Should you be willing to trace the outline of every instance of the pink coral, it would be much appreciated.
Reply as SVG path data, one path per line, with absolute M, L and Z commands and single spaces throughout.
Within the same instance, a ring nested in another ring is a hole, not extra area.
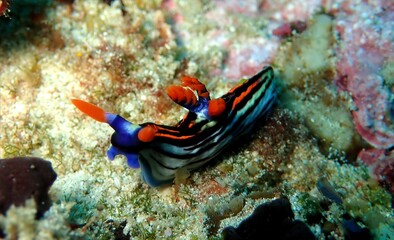
M 381 6 L 374 1 L 354 6 L 347 4 L 350 1 L 345 1 L 346 11 L 337 13 L 336 28 L 342 41 L 341 47 L 337 52 L 339 60 L 337 64 L 338 76 L 336 83 L 340 91 L 348 91 L 351 95 L 355 105 L 355 110 L 352 112 L 356 129 L 363 139 L 375 148 L 361 151 L 358 156 L 359 159 L 369 166 L 371 175 L 388 188 L 394 194 L 394 154 L 392 150 L 394 146 L 394 130 L 391 126 L 393 119 L 387 114 L 390 110 L 390 91 L 389 87 L 384 85 L 384 80 L 380 74 L 381 69 L 385 63 L 394 61 L 394 52 L 392 40 L 394 25 L 394 11 L 386 11 L 394 6 L 391 4 L 383 1 Z
M 282 22 L 289 22 L 299 20 L 306 20 L 309 18 L 315 13 L 320 10 L 321 6 L 321 0 L 312 0 L 308 1 L 300 0 L 265 0 L 260 6 L 263 13 L 269 14 L 270 19 Z
M 252 75 L 255 72 L 261 71 L 262 66 L 267 65 L 272 61 L 271 59 L 275 53 L 278 47 L 278 43 L 274 41 L 266 42 L 262 39 L 255 39 L 250 41 L 246 41 L 248 44 L 243 45 L 238 48 L 234 47 L 229 50 L 228 56 L 225 65 L 226 67 L 224 71 L 226 78 L 234 80 L 238 80 L 243 77 Z
M 376 177 L 376 179 L 392 193 L 394 193 L 394 151 L 387 151 L 380 149 L 370 149 L 368 150 L 363 150 L 359 153 L 358 158 L 369 166 L 370 174 Z
M 390 148 L 394 146 L 394 130 L 390 128 L 390 119 L 386 116 L 389 106 L 389 89 L 383 85 L 383 78 L 378 74 L 385 61 L 393 60 L 393 47 L 390 36 L 393 30 L 394 12 L 376 11 L 367 5 L 356 9 L 362 12 L 337 20 L 337 27 L 343 41 L 341 50 L 337 53 L 339 54 L 338 69 L 339 78 L 336 83 L 341 90 L 345 90 L 351 93 L 357 109 L 353 113 L 356 129 L 365 140 L 376 148 Z M 373 17 L 378 21 L 379 25 L 373 25 L 371 19 Z M 371 14 L 369 18 L 360 19 L 365 13 Z
M 271 63 L 280 44 L 280 38 L 271 38 L 272 31 L 280 26 L 284 24 L 290 24 L 291 31 L 302 32 L 305 28 L 304 22 L 308 19 L 311 14 L 319 10 L 319 0 L 315 0 L 307 3 L 300 0 L 294 1 L 287 0 L 275 1 L 259 1 L 253 0 L 239 1 L 229 0 L 221 1 L 217 0 L 212 2 L 215 7 L 207 8 L 204 21 L 200 24 L 210 24 L 206 26 L 217 26 L 208 29 L 205 35 L 205 46 L 221 46 L 225 51 L 227 56 L 224 60 L 224 66 L 212 69 L 211 75 L 225 75 L 227 79 L 238 80 L 243 77 L 252 75 L 266 65 Z M 174 25 L 175 35 L 179 37 L 179 42 L 188 42 L 196 37 L 199 32 L 193 32 L 193 29 L 186 30 L 183 24 L 187 19 L 187 12 L 181 11 L 179 7 L 173 0 L 167 0 L 162 3 L 163 8 L 170 12 L 172 16 Z M 271 19 L 261 31 L 255 26 L 253 20 L 244 33 L 242 23 L 239 22 L 239 15 L 248 16 L 244 19 L 253 19 L 257 22 L 263 19 Z M 256 30 L 256 35 L 250 36 L 250 30 Z M 234 29 L 238 31 L 234 35 Z
M 307 27 L 306 23 L 303 21 L 293 21 L 295 22 L 285 23 L 283 24 L 279 27 L 273 30 L 273 35 L 280 37 L 288 37 L 292 36 L 294 32 L 298 33 L 302 33 Z

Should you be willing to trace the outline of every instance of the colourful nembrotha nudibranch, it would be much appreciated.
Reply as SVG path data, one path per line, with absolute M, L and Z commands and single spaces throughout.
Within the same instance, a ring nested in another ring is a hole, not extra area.
M 78 99 L 71 99 L 72 103 L 80 110 L 94 119 L 109 124 L 115 131 L 111 138 L 111 146 L 106 154 L 112 160 L 117 155 L 124 155 L 130 168 L 136 168 L 141 167 L 141 174 L 143 181 L 154 187 L 173 183 L 177 169 L 182 168 L 192 171 L 204 165 L 214 158 L 224 150 L 237 143 L 237 140 L 250 136 L 257 126 L 261 125 L 276 102 L 276 91 L 274 81 L 274 73 L 272 68 L 268 66 L 254 76 L 231 89 L 227 94 L 212 100 L 204 85 L 195 78 L 189 77 L 182 77 L 182 85 L 167 87 L 167 94 L 173 101 L 189 110 L 185 117 L 174 126 L 159 125 L 150 122 L 137 125 L 129 122 L 119 115 L 108 113 L 96 106 Z

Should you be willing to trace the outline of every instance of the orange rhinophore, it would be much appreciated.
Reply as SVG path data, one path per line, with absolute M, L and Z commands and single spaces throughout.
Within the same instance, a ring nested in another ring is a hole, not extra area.
M 138 132 L 138 139 L 142 142 L 150 142 L 154 139 L 156 131 L 155 127 L 148 125 L 144 127 Z
M 226 108 L 226 104 L 223 98 L 218 98 L 210 101 L 208 105 L 208 115 L 212 118 L 216 118 L 220 116 L 224 111 Z
M 200 82 L 199 82 L 197 78 L 189 77 L 190 76 L 186 76 L 182 77 L 182 85 L 188 87 L 189 87 L 194 90 L 197 91 L 197 95 L 200 97 L 209 99 L 209 93 L 206 88 L 205 85 Z
M 188 108 L 188 106 L 194 106 L 197 102 L 197 98 L 193 91 L 189 88 L 184 87 L 180 86 L 176 86 L 172 85 L 173 86 L 169 86 L 166 90 L 168 95 L 172 100 L 180 105 L 185 107 Z

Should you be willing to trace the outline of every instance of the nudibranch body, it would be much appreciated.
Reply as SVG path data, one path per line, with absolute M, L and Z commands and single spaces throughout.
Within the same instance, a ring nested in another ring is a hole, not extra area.
M 265 67 L 262 71 L 251 78 L 231 89 L 228 93 L 217 99 L 211 99 L 204 85 L 194 78 L 188 77 L 182 78 L 183 82 L 181 86 L 172 86 L 167 89 L 167 93 L 172 100 L 189 110 L 185 117 L 174 126 L 159 125 L 154 123 L 133 124 L 118 115 L 104 112 L 101 108 L 78 99 L 73 99 L 72 103 L 80 110 L 98 121 L 108 123 L 115 131 L 111 139 L 112 145 L 106 154 L 112 160 L 115 156 L 120 154 L 126 156 L 128 165 L 133 168 L 141 167 L 141 175 L 143 180 L 151 186 L 159 186 L 171 183 L 178 168 L 184 168 L 190 171 L 200 167 L 216 157 L 220 153 L 241 138 L 249 136 L 257 125 L 261 124 L 274 105 L 276 97 L 273 68 Z

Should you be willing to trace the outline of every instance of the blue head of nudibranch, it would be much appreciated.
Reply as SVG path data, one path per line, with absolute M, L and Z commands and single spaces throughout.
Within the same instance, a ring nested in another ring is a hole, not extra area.
M 167 94 L 173 101 L 189 110 L 185 117 L 174 126 L 160 125 L 152 123 L 144 123 L 139 125 L 133 124 L 116 114 L 108 113 L 96 106 L 78 99 L 73 99 L 72 103 L 81 111 L 98 121 L 108 123 L 115 131 L 111 139 L 112 145 L 107 153 L 111 161 L 117 154 L 126 156 L 128 165 L 133 168 L 141 167 L 142 179 L 151 186 L 159 186 L 171 183 L 175 177 L 175 172 L 179 169 L 194 170 L 209 162 L 225 149 L 234 144 L 240 139 L 249 137 L 257 125 L 261 123 L 270 111 L 276 100 L 276 94 L 273 69 L 270 67 L 266 67 L 257 74 L 246 81 L 236 86 L 226 94 L 216 99 L 211 99 L 204 85 L 195 78 L 189 77 L 182 77 L 183 84 L 179 86 L 170 86 L 167 90 Z
M 126 156 L 128 166 L 135 168 L 139 168 L 138 156 L 137 152 L 141 145 L 141 141 L 138 138 L 138 134 L 141 129 L 141 127 L 137 125 L 131 123 L 126 120 L 120 116 L 114 114 L 106 113 L 107 122 L 115 131 L 112 136 L 111 139 L 112 146 L 110 148 L 107 152 L 108 158 L 112 161 L 116 155 L 122 155 Z M 133 151 L 127 152 L 123 151 L 122 149 L 129 149 Z

